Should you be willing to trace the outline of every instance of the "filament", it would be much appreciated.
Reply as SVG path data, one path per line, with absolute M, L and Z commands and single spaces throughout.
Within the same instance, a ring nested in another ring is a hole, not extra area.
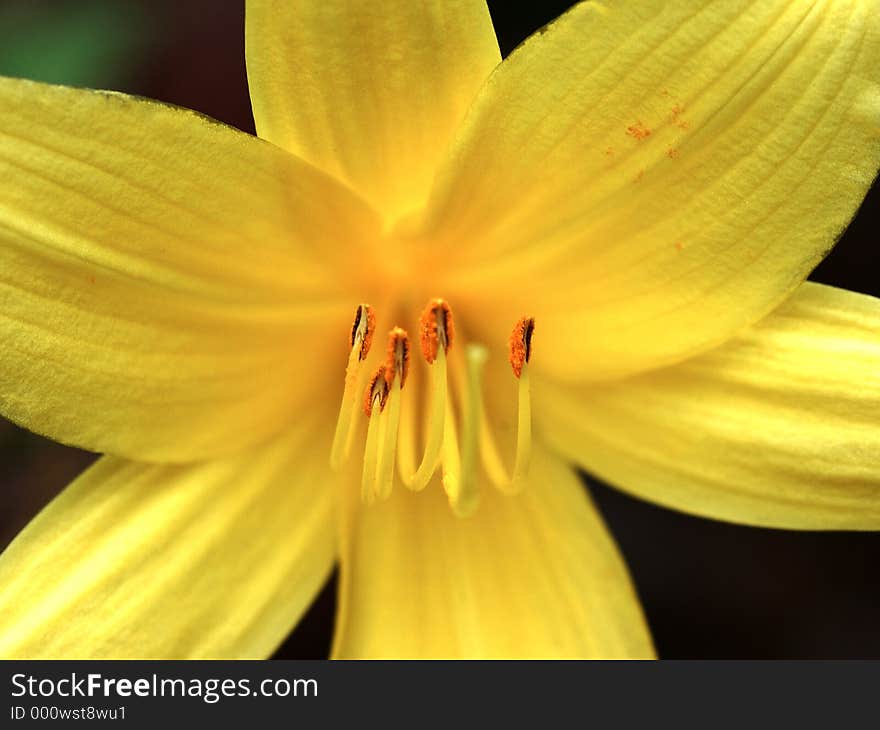
M 441 452 L 442 456 L 441 463 L 442 476 L 441 483 L 449 498 L 451 504 L 457 503 L 460 490 L 461 476 L 461 465 L 456 422 L 454 415 L 454 406 L 451 400 L 451 395 L 447 394 L 446 411 L 450 416 L 446 421 L 444 426 Z
M 375 408 L 369 418 L 368 422 L 367 435 L 362 470 L 361 496 L 363 501 L 368 504 L 372 504 L 376 496 L 377 460 L 379 422 L 381 415 L 379 409 Z
M 330 465 L 333 470 L 338 470 L 347 458 L 350 452 L 353 430 L 352 425 L 355 419 L 357 408 L 357 393 L 360 380 L 360 362 L 357 350 L 352 349 L 346 369 L 345 384 L 331 450 Z
M 385 373 L 385 367 L 381 366 L 373 376 L 366 390 L 364 404 L 364 411 L 368 418 L 368 424 L 362 471 L 361 494 L 363 501 L 369 504 L 373 502 L 377 495 L 378 465 L 378 455 L 381 444 L 380 435 L 380 422 L 383 422 L 382 415 L 388 398 L 388 385 Z
M 447 421 L 448 398 L 447 385 L 447 358 L 445 348 L 440 348 L 432 365 L 430 365 L 430 395 L 431 403 L 427 429 L 427 440 L 420 464 L 415 472 L 411 472 L 413 461 L 413 429 L 407 429 L 411 435 L 408 445 L 409 449 L 405 458 L 401 453 L 399 464 L 401 480 L 405 486 L 414 491 L 420 491 L 428 484 L 435 471 L 443 449 L 445 425 Z
M 500 455 L 484 405 L 480 404 L 480 420 L 481 462 L 492 485 L 507 494 L 516 494 L 521 490 L 528 474 L 531 454 L 531 422 L 530 387 L 528 365 L 524 363 L 518 382 L 517 398 L 518 402 L 516 448 L 516 453 L 512 475 L 509 475 Z
M 392 494 L 396 446 L 398 441 L 402 394 L 402 385 L 400 376 L 395 376 L 388 399 L 388 406 L 381 416 L 380 453 L 377 476 L 377 492 L 380 499 L 386 499 Z

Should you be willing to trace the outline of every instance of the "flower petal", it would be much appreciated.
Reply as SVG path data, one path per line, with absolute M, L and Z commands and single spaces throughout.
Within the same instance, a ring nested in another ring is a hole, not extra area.
M 315 446 L 305 423 L 253 451 L 232 459 L 185 466 L 147 465 L 104 456 L 45 508 L 0 556 L 0 656 L 36 658 L 264 658 L 274 650 L 309 605 L 333 566 L 335 535 L 330 490 L 315 487 L 326 477 L 326 454 Z
M 366 209 L 335 181 L 277 148 L 188 111 L 114 93 L 79 90 L 0 78 L 0 413 L 30 429 L 76 446 L 143 460 L 187 460 L 220 455 L 267 437 L 279 429 L 310 391 L 324 382 L 313 364 L 332 344 L 323 332 L 331 323 L 346 331 L 353 304 L 344 294 L 345 270 L 336 242 L 354 240 L 374 223 Z
M 405 0 L 389 0 L 379 3 L 314 0 L 248 0 L 246 14 L 246 54 L 251 97 L 258 134 L 328 171 L 350 184 L 384 213 L 392 217 L 424 202 L 436 163 L 475 94 L 501 57 L 484 0 L 431 0 L 415 3 Z
M 561 461 L 538 448 L 529 483 L 521 495 L 509 498 L 489 489 L 473 517 L 455 518 L 437 483 L 418 495 L 400 488 L 386 503 L 360 509 L 342 556 L 341 595 L 334 655 L 354 658 L 377 657 L 412 658 L 467 657 L 521 658 L 530 657 L 652 657 L 652 644 L 624 564 L 613 541 L 576 475 Z
M 853 216 L 880 164 L 880 2 L 872 0 L 714 2 L 686 0 L 609 1 L 582 3 L 516 50 L 493 74 L 466 119 L 450 158 L 441 170 L 426 224 L 431 247 L 443 249 L 451 274 L 436 286 L 449 298 L 480 311 L 486 327 L 502 328 L 524 305 L 539 319 L 544 357 L 536 366 L 565 377 L 597 380 L 625 375 L 678 361 L 712 347 L 771 311 L 804 279 Z
M 728 344 L 685 363 L 615 384 L 593 387 L 545 383 L 533 407 L 542 434 L 566 456 L 607 481 L 646 499 L 690 513 L 748 524 L 799 529 L 880 529 L 880 299 L 806 282 L 781 308 Z

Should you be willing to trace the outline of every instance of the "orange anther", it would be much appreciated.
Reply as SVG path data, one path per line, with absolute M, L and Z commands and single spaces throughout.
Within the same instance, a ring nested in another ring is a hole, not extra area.
M 364 405 L 364 411 L 368 418 L 370 417 L 375 406 L 379 404 L 380 412 L 383 410 L 388 396 L 389 388 L 386 378 L 386 373 L 385 366 L 380 366 L 370 380 L 365 392 Z
M 360 304 L 356 312 L 350 338 L 350 346 L 354 348 L 359 345 L 358 359 L 361 361 L 365 360 L 369 352 L 376 326 L 375 312 L 370 304 Z
M 394 327 L 389 334 L 385 374 L 386 379 L 390 385 L 395 376 L 399 374 L 401 389 L 405 383 L 408 374 L 410 346 L 408 335 L 406 331 L 399 327 Z
M 517 378 L 521 377 L 522 370 L 525 364 L 529 362 L 531 353 L 531 342 L 535 324 L 534 318 L 528 317 L 523 317 L 518 321 L 511 334 L 509 342 L 509 359 L 514 373 Z
M 451 347 L 454 337 L 454 328 L 452 312 L 447 302 L 439 297 L 430 301 L 422 313 L 420 320 L 420 339 L 422 351 L 426 361 L 430 364 L 435 361 L 441 345 L 447 352 Z

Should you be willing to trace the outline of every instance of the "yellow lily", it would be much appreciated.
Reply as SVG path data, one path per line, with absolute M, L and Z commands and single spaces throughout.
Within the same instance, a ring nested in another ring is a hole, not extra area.
M 0 79 L 0 412 L 18 423 L 57 440 L 107 454 L 44 509 L 0 557 L 0 654 L 7 657 L 256 657 L 269 655 L 302 614 L 338 559 L 342 568 L 334 656 L 644 657 L 654 650 L 623 561 L 570 464 L 660 504 L 718 519 L 796 529 L 880 529 L 880 300 L 803 281 L 851 218 L 880 164 L 880 1 L 591 1 L 575 7 L 502 61 L 482 0 L 366 3 L 249 1 L 246 13 L 246 61 L 259 140 L 185 110 L 118 94 Z M 427 301 L 421 332 L 430 364 L 396 332 L 383 374 L 366 393 L 368 420 L 356 406 L 384 347 L 366 345 L 396 325 L 412 329 Z

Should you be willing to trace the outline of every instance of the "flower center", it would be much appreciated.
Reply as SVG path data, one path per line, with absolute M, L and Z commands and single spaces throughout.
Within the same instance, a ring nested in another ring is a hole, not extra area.
M 453 313 L 446 300 L 431 299 L 419 319 L 419 339 L 428 374 L 426 413 L 413 413 L 418 399 L 410 398 L 404 408 L 403 388 L 410 380 L 410 342 L 406 330 L 395 326 L 389 333 L 385 359 L 368 379 L 364 370 L 377 324 L 372 306 L 361 303 L 354 316 L 344 391 L 331 452 L 331 467 L 339 469 L 351 453 L 355 423 L 362 411 L 368 422 L 362 470 L 361 497 L 368 504 L 391 495 L 396 476 L 405 487 L 418 492 L 425 488 L 439 469 L 452 509 L 461 517 L 472 513 L 479 503 L 479 468 L 481 464 L 490 482 L 507 493 L 519 491 L 527 475 L 531 446 L 531 420 L 528 364 L 531 356 L 534 319 L 525 316 L 517 322 L 509 339 L 509 358 L 517 384 L 518 400 L 516 455 L 512 473 L 508 473 L 501 458 L 487 416 L 482 393 L 483 368 L 489 353 L 485 346 L 465 343 L 457 377 L 450 378 L 455 388 L 449 388 L 450 353 L 456 338 Z M 416 467 L 416 422 L 424 422 L 424 449 Z M 363 400 L 357 395 L 365 387 Z

